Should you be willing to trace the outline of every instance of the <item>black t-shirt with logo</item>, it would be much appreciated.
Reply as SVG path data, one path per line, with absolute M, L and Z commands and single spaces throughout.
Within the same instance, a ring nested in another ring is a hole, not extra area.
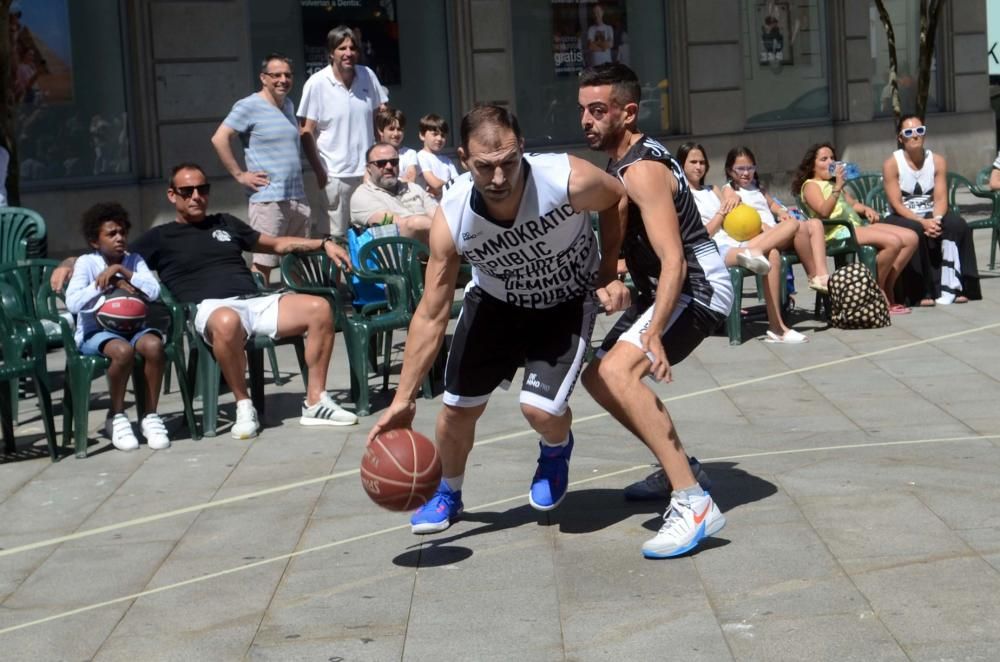
M 157 271 L 160 279 L 178 300 L 187 303 L 198 303 L 204 300 L 255 294 L 257 287 L 243 257 L 242 252 L 252 250 L 259 238 L 259 233 L 242 221 L 228 214 L 211 214 L 199 223 L 172 222 L 152 228 L 135 241 L 130 243 L 129 250 L 140 254 L 151 269 Z

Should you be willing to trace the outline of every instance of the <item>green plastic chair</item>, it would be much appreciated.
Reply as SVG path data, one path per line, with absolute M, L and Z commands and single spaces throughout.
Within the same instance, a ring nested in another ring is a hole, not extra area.
M 862 202 L 866 200 L 869 193 L 874 187 L 882 185 L 882 174 L 878 172 L 863 172 L 857 178 L 847 181 L 846 185 L 855 199 Z
M 182 304 L 176 300 L 166 287 L 161 282 L 161 299 L 179 309 L 177 326 L 184 329 L 189 349 L 187 365 L 187 386 L 195 398 L 201 397 L 202 409 L 202 435 L 210 437 L 218 435 L 218 403 L 220 388 L 221 370 L 209 346 L 194 327 L 196 304 Z M 247 354 L 250 392 L 253 403 L 259 417 L 263 419 L 265 411 L 264 382 L 264 352 L 280 344 L 292 344 L 295 349 L 304 384 L 308 382 L 308 371 L 305 361 L 304 339 L 299 336 L 275 340 L 268 337 L 255 335 L 247 339 L 245 347 Z
M 730 345 L 742 345 L 742 329 L 743 317 L 741 313 L 742 307 L 742 293 L 745 276 L 755 276 L 757 285 L 757 298 L 759 302 L 764 299 L 763 290 L 764 286 L 763 277 L 739 266 L 728 268 L 734 292 L 734 298 L 732 307 L 726 321 L 727 333 Z M 783 298 L 788 294 L 783 282 L 781 289 Z
M 56 443 L 52 402 L 44 363 L 45 335 L 37 320 L 9 316 L 0 306 L 0 382 L 13 382 L 15 386 L 21 378 L 31 378 L 35 386 L 50 456 L 53 462 L 59 459 Z M 14 432 L 14 418 L 12 408 L 11 391 L 4 383 L 0 388 L 0 428 L 2 432 L 5 454 L 12 455 L 16 453 L 16 446 Z M 25 356 L 23 347 L 19 344 L 12 344 L 13 338 L 30 336 L 35 339 L 28 344 L 32 347 L 30 356 Z M 37 360 L 37 352 L 42 352 L 42 361 Z
M 893 212 L 888 202 L 885 191 L 884 186 L 879 184 L 869 191 L 865 199 L 865 204 L 875 210 L 880 216 L 885 217 Z
M 395 274 L 371 275 L 360 270 L 356 273 L 363 281 L 385 283 L 387 302 L 376 310 L 358 310 L 351 306 L 344 306 L 338 287 L 343 287 L 352 302 L 354 297 L 348 278 L 341 278 L 341 271 L 326 254 L 317 252 L 308 254 L 292 254 L 284 256 L 281 263 L 282 282 L 293 291 L 321 296 L 329 301 L 335 324 L 343 333 L 349 360 L 351 384 L 351 396 L 359 416 L 370 415 L 369 372 L 372 340 L 379 334 L 408 326 L 412 310 L 408 286 L 405 277 Z
M 0 265 L 30 258 L 44 257 L 47 251 L 46 240 L 46 227 L 43 219 L 40 214 L 30 209 L 18 207 L 0 207 Z
M 991 235 L 989 269 L 994 270 L 996 262 L 997 247 L 1000 243 L 1000 192 L 989 189 L 989 182 L 992 166 L 988 166 L 978 172 L 975 186 L 959 175 L 952 173 L 948 173 L 949 181 L 949 192 L 953 197 L 948 200 L 951 207 L 954 195 L 962 186 L 966 186 L 971 194 L 976 197 L 990 200 L 992 204 L 990 216 L 984 219 L 966 221 L 972 230 L 991 230 Z M 951 188 L 954 181 L 954 189 Z

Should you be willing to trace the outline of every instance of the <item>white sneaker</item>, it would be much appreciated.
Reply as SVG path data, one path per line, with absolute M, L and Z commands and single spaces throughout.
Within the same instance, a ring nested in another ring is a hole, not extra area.
M 167 449 L 170 445 L 170 440 L 166 429 L 161 419 L 156 412 L 145 415 L 141 422 L 141 432 L 146 441 L 149 448 L 155 450 Z
M 231 429 L 231 437 L 235 439 L 251 439 L 257 436 L 259 425 L 256 411 L 250 399 L 237 401 L 236 406 L 236 421 Z
M 134 434 L 130 421 L 125 414 L 119 413 L 106 420 L 106 435 L 110 437 L 115 448 L 124 451 L 128 451 L 135 450 L 139 445 L 138 440 Z
M 306 426 L 316 426 L 320 425 L 343 426 L 354 425 L 358 423 L 358 418 L 355 414 L 344 409 L 334 402 L 328 393 L 324 392 L 319 401 L 310 407 L 304 400 L 300 424 Z
M 669 558 L 683 554 L 695 548 L 703 539 L 716 533 L 725 527 L 726 519 L 708 493 L 701 496 L 687 496 L 674 492 L 664 517 L 664 523 L 656 536 L 643 544 L 642 551 L 645 558 Z
M 771 266 L 769 261 L 764 255 L 755 255 L 751 254 L 750 250 L 747 249 L 737 254 L 736 259 L 739 266 L 759 275 L 764 275 L 769 273 Z

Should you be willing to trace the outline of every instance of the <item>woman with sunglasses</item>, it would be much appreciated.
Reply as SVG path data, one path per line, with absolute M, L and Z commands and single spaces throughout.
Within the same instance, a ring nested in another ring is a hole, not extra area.
M 771 228 L 746 241 L 740 242 L 730 237 L 722 227 L 724 216 L 742 201 L 731 187 L 726 187 L 723 195 L 718 188 L 703 183 L 709 168 L 706 150 L 699 143 L 688 142 L 682 145 L 677 152 L 677 159 L 683 169 L 703 222 L 709 234 L 717 245 L 727 267 L 740 266 L 763 276 L 765 304 L 769 327 L 765 338 L 767 342 L 795 344 L 808 341 L 806 336 L 788 327 L 782 319 L 780 307 L 780 288 L 784 282 L 780 275 L 780 251 L 777 246 L 790 244 L 797 230 L 797 222 L 779 223 L 772 228 L 762 222 L 762 226 Z
M 826 294 L 829 275 L 826 259 L 824 227 L 816 218 L 797 220 L 787 208 L 776 200 L 760 187 L 755 157 L 750 149 L 746 146 L 734 148 L 728 153 L 725 166 L 729 182 L 726 186 L 732 188 L 745 204 L 755 208 L 759 212 L 766 231 L 784 223 L 796 229 L 791 238 L 775 246 L 782 251 L 792 250 L 796 253 L 806 272 L 810 289 Z
M 918 115 L 904 115 L 900 121 L 897 137 L 899 148 L 883 164 L 884 189 L 892 213 L 882 219 L 884 223 L 911 229 L 919 235 L 918 247 L 909 262 L 901 282 L 907 298 L 924 306 L 939 304 L 964 303 L 971 299 L 981 298 L 977 265 L 971 231 L 963 218 L 948 210 L 946 168 L 945 158 L 924 148 L 927 127 Z
M 897 278 L 916 250 L 918 242 L 918 234 L 906 228 L 879 222 L 880 218 L 875 210 L 858 201 L 845 190 L 845 166 L 838 161 L 834 146 L 828 142 L 811 145 L 806 152 L 793 179 L 791 190 L 793 195 L 800 197 L 805 211 L 816 217 L 848 222 L 852 225 L 859 244 L 873 246 L 877 252 L 877 271 L 878 283 L 884 294 L 891 314 L 908 314 L 911 310 L 895 300 L 893 289 Z M 827 240 L 840 239 L 850 235 L 846 227 L 838 226 L 827 231 Z

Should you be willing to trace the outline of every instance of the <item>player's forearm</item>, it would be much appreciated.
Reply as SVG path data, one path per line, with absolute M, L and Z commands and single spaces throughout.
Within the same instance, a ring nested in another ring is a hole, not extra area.
M 323 247 L 324 239 L 311 239 L 299 237 L 277 237 L 272 239 L 273 244 L 268 251 L 266 247 L 257 247 L 266 249 L 260 252 L 271 252 L 278 255 L 298 254 L 314 252 L 319 250 Z
M 239 175 L 243 172 L 233 153 L 228 136 L 217 133 L 212 136 L 211 142 L 217 155 L 224 168 L 233 178 L 238 180 Z
M 447 326 L 447 316 L 432 317 L 422 314 L 419 308 L 408 329 L 399 384 L 395 400 L 414 401 L 425 376 L 429 371 L 441 347 Z
M 618 279 L 617 266 L 620 254 L 623 236 L 623 229 L 621 220 L 617 207 L 602 211 L 599 215 L 601 251 L 601 261 L 599 269 L 598 287 L 604 287 L 613 280 Z
M 649 326 L 659 335 L 665 330 L 680 297 L 683 282 L 686 276 L 686 264 L 682 258 L 678 260 L 663 261 L 656 291 L 654 305 L 654 312 Z
M 314 172 L 321 173 L 325 173 L 325 168 L 319 155 L 315 139 L 312 132 L 303 128 L 300 132 L 300 140 L 302 148 L 310 165 Z

